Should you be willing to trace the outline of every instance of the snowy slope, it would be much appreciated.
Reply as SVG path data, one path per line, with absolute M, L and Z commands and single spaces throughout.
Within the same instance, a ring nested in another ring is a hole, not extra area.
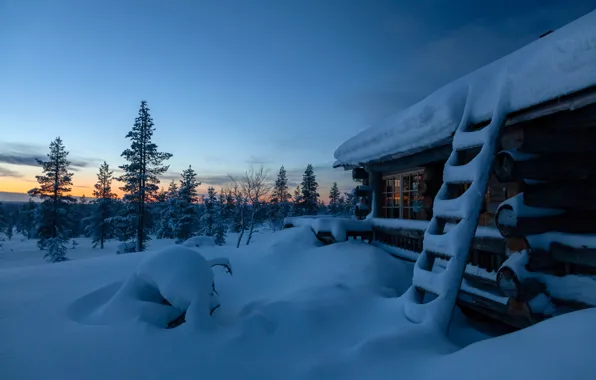
M 334 154 L 337 161 L 335 165 L 355 165 L 393 155 L 397 157 L 445 143 L 456 129 L 461 120 L 469 86 L 472 90 L 471 120 L 477 122 L 488 120 L 496 103 L 500 82 L 503 76 L 509 85 L 507 109 L 511 112 L 523 109 L 592 86 L 596 83 L 596 10 L 585 16 L 534 42 L 441 88 L 413 106 L 358 134 L 341 145 Z
M 562 317 L 511 335 L 493 339 L 473 327 L 458 312 L 448 340 L 433 331 L 415 327 L 403 319 L 402 305 L 398 296 L 409 286 L 412 273 L 411 265 L 395 259 L 373 246 L 359 242 L 346 242 L 322 247 L 308 227 L 294 227 L 260 239 L 253 245 L 239 249 L 228 247 L 210 247 L 195 249 L 207 258 L 229 257 L 233 268 L 233 276 L 214 269 L 215 282 L 221 306 L 214 314 L 215 330 L 196 330 L 184 324 L 170 331 L 138 319 L 98 320 L 88 317 L 110 302 L 126 280 L 143 268 L 141 264 L 156 251 L 69 261 L 64 263 L 0 269 L 0 379 L 7 379 L 115 380 L 156 379 L 372 379 L 453 379 L 456 372 L 458 379 L 502 378 L 498 364 L 511 369 L 506 378 L 519 379 L 537 378 L 550 379 L 566 373 L 568 379 L 596 378 L 596 363 L 589 357 L 596 340 L 595 311 L 590 310 Z

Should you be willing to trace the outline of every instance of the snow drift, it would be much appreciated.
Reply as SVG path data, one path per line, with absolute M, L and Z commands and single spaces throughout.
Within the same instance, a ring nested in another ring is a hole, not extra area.
M 220 306 L 218 297 L 215 291 L 215 285 L 212 267 L 216 265 L 221 265 L 230 268 L 229 260 L 223 259 L 207 260 L 196 251 L 186 247 L 178 246 L 173 246 L 152 254 L 143 261 L 110 299 L 91 313 L 84 319 L 87 323 L 104 324 L 118 322 L 139 320 L 160 327 L 165 327 L 172 321 L 184 314 L 188 325 L 201 328 L 209 328 L 214 326 L 211 316 L 212 312 Z
M 510 379 L 559 378 L 590 379 L 596 377 L 596 364 L 589 356 L 596 340 L 595 311 L 590 310 L 559 317 L 529 329 L 496 339 L 472 325 L 457 311 L 448 339 L 433 331 L 414 326 L 405 320 L 399 296 L 409 287 L 413 267 L 368 244 L 351 241 L 322 247 L 309 227 L 298 227 L 266 235 L 254 244 L 237 249 L 230 247 L 209 247 L 209 257 L 226 256 L 233 263 L 234 277 L 213 269 L 220 306 L 210 318 L 216 328 L 192 328 L 189 322 L 174 329 L 164 329 L 163 324 L 170 316 L 168 309 L 191 308 L 194 300 L 212 291 L 208 271 L 197 250 L 172 245 L 177 253 L 167 256 L 168 249 L 43 265 L 0 270 L 0 289 L 10 290 L 0 293 L 0 379 L 122 380 L 195 379 L 337 379 L 385 379 L 395 376 L 406 379 L 432 380 L 453 378 L 470 379 L 503 377 L 502 367 Z M 170 306 L 155 302 L 159 297 L 172 299 Z M 114 308 L 112 315 L 105 310 L 110 304 L 131 309 Z M 101 310 L 105 319 L 90 321 Z M 199 271 L 185 267 L 201 268 L 201 279 L 194 278 Z M 150 303 L 144 313 L 141 318 L 138 312 Z

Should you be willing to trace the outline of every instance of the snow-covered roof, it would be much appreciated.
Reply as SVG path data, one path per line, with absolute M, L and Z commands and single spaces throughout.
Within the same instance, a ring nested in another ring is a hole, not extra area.
M 504 74 L 509 86 L 507 90 L 509 112 L 519 111 L 565 95 L 596 85 L 596 10 L 586 15 L 550 34 L 439 89 L 421 101 L 374 126 L 363 131 L 342 144 L 334 153 L 336 160 L 335 167 L 357 165 L 389 157 L 396 158 L 448 143 L 462 116 L 469 88 L 473 89 L 472 103 L 470 109 L 473 123 L 489 120 L 497 100 L 501 79 Z

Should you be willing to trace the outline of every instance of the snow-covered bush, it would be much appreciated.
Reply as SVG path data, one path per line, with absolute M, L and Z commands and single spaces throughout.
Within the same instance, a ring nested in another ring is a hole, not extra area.
M 117 254 L 131 253 L 136 251 L 136 246 L 137 246 L 136 242 L 132 241 L 134 242 L 126 242 L 120 243 L 117 247 Z
M 49 238 L 45 240 L 44 248 L 46 251 L 44 258 L 48 258 L 52 262 L 59 262 L 69 260 L 66 256 L 67 250 L 66 243 L 63 239 L 59 237 Z
M 215 241 L 214 237 L 210 236 L 195 236 L 188 239 L 181 244 L 182 246 L 187 247 L 198 247 L 211 246 L 215 246 Z
M 220 305 L 214 282 L 213 266 L 223 266 L 231 274 L 231 265 L 226 258 L 207 260 L 195 250 L 178 245 L 169 247 L 150 255 L 137 267 L 135 271 L 110 300 L 96 314 L 97 322 L 109 323 L 115 320 L 130 319 L 139 319 L 152 324 L 164 327 L 174 327 L 184 322 L 195 328 L 210 328 L 214 326 L 211 317 L 213 313 Z

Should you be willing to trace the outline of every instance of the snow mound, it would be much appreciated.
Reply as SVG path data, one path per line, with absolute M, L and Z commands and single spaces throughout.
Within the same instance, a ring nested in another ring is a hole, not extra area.
M 209 236 L 195 236 L 188 239 L 181 244 L 182 246 L 187 247 L 198 247 L 211 246 L 215 246 L 215 241 L 213 237 Z
M 278 231 L 272 235 L 272 236 L 267 246 L 271 249 L 275 249 L 288 246 L 304 248 L 319 247 L 324 244 L 318 240 L 310 226 L 311 225 L 304 225 L 302 226 L 298 226 Z
M 124 242 L 117 245 L 117 254 L 131 253 L 136 251 L 136 242 Z
M 195 250 L 180 246 L 173 246 L 152 254 L 137 266 L 134 272 L 107 302 L 89 315 L 86 322 L 98 324 L 107 324 L 123 321 L 141 321 L 158 326 L 164 327 L 184 313 L 187 325 L 202 328 L 210 328 L 214 326 L 211 314 L 219 305 L 219 300 L 214 291 L 214 278 L 212 267 L 216 265 L 230 267 L 229 262 L 222 258 L 208 261 Z M 105 291 L 101 289 L 86 297 L 90 300 L 101 298 Z M 82 299 L 78 302 L 86 303 Z
M 347 231 L 360 232 L 372 231 L 372 224 L 366 220 L 356 220 L 342 217 L 324 216 L 308 216 L 306 217 L 289 217 L 284 219 L 284 224 L 303 227 L 310 227 L 315 234 L 322 232 L 330 232 L 336 242 L 342 242 L 347 240 Z

